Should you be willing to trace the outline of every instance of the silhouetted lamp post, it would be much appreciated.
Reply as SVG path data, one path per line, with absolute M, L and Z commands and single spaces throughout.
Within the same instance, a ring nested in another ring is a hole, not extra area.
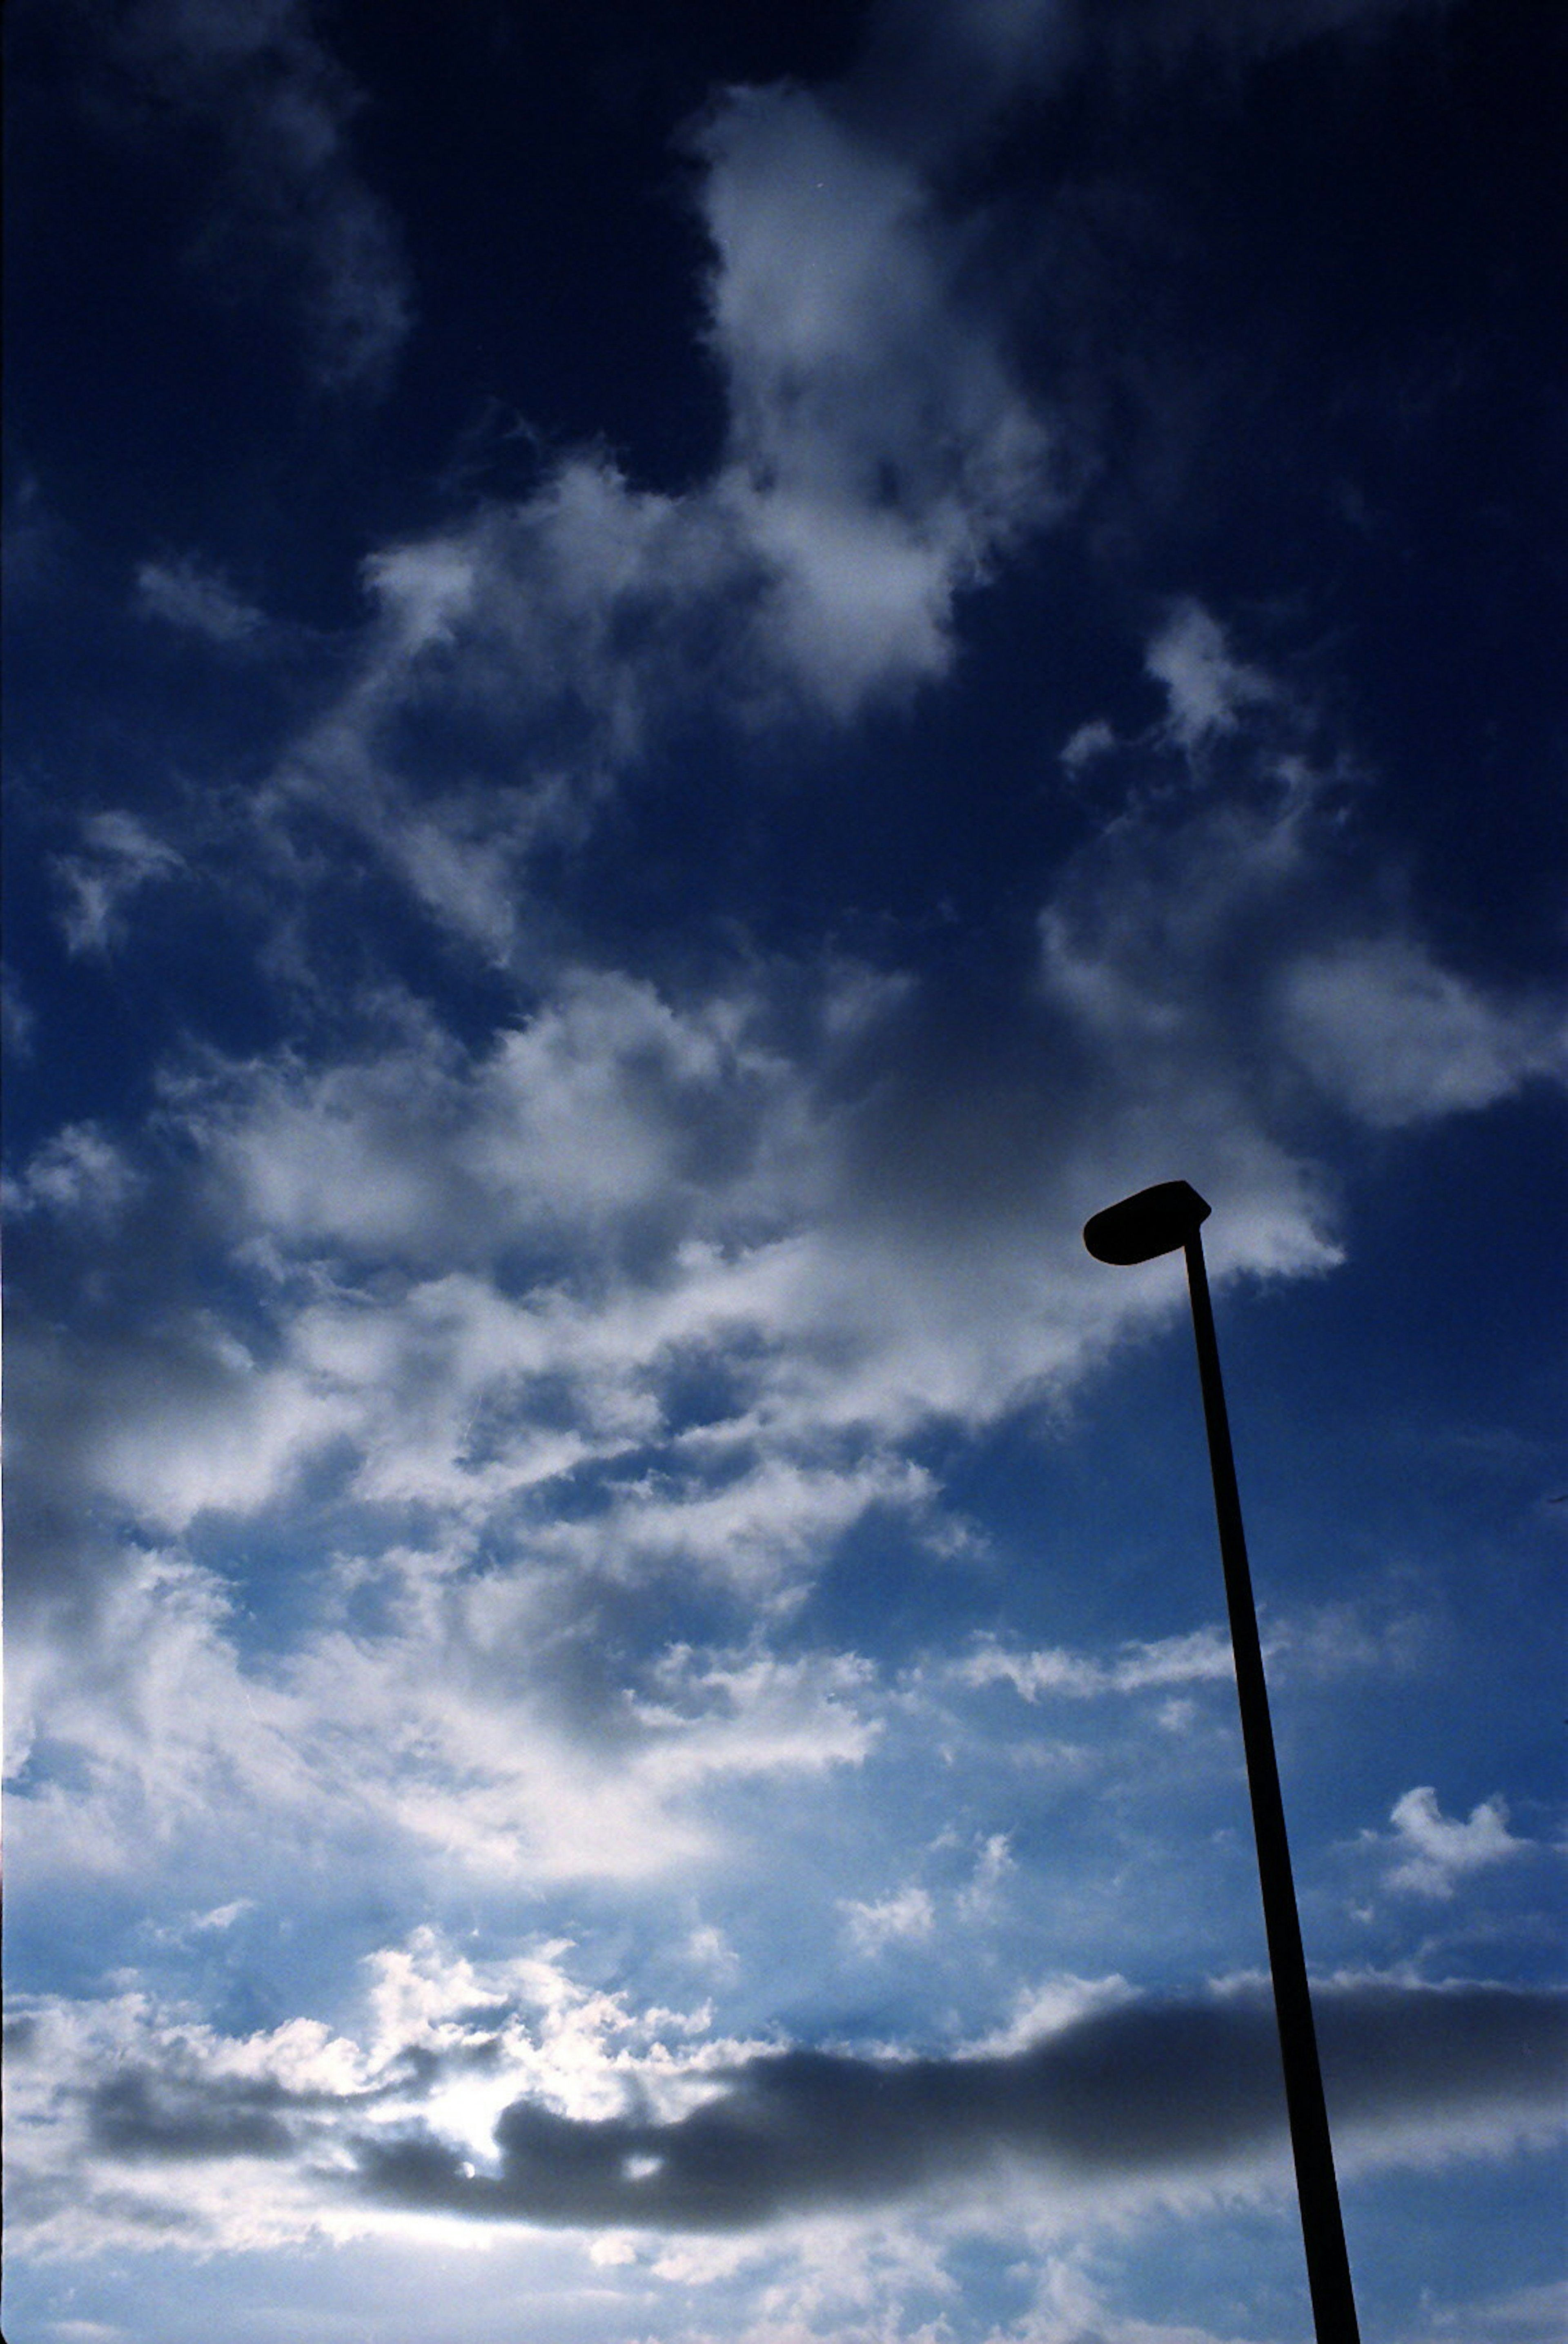
M 1153 1186 L 1092 1217 L 1082 1233 L 1089 1253 L 1104 1263 L 1128 1267 L 1180 1248 L 1185 1254 L 1209 1445 L 1291 2140 L 1318 2344 L 1359 2344 L 1359 2334 L 1295 1895 L 1260 1648 L 1200 1231 L 1211 1207 L 1185 1180 Z

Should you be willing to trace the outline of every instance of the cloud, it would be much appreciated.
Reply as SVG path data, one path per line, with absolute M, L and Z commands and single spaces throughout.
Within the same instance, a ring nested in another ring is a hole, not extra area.
M 146 561 L 137 567 L 135 582 L 135 607 L 142 613 L 227 649 L 252 644 L 267 625 L 263 612 L 238 596 L 222 575 L 207 568 L 195 557 L 187 555 L 170 561 Z
M 501 1958 L 476 1960 L 424 1926 L 368 1958 L 359 2015 L 344 2028 L 305 2018 L 234 2036 L 137 1990 L 81 2001 L 16 1994 L 8 2015 L 9 2214 L 17 2252 L 55 2253 L 156 2240 L 200 2250 L 398 2230 L 415 2213 L 595 2230 L 743 2238 L 829 2218 L 872 2224 L 898 2203 L 949 2209 L 997 2238 L 1090 2208 L 1112 2224 L 1166 2208 L 1290 2187 L 1273 2010 L 1254 1983 L 1234 1983 L 1193 2000 L 1138 1998 L 1118 1979 L 1047 1986 L 1006 2040 L 949 2056 L 900 2057 L 715 2037 L 707 2009 L 642 2008 L 572 1976 L 563 1939 L 541 1939 Z M 1559 1990 L 1358 1978 L 1318 1987 L 1315 2006 L 1340 2165 L 1348 2175 L 1548 2142 L 1560 2131 L 1568 2009 Z
M 30 1058 L 34 1046 L 35 1017 L 15 970 L 8 968 L 0 969 L 0 1038 L 14 1065 Z
M 842 717 L 881 684 L 944 673 L 951 656 L 948 626 L 956 591 L 982 581 L 993 559 L 1053 512 L 1047 432 L 1010 370 L 993 325 L 966 307 L 958 288 L 963 241 L 942 219 L 918 173 L 815 96 L 794 88 L 730 93 L 697 135 L 710 171 L 702 204 L 719 256 L 712 288 L 712 342 L 730 383 L 731 441 L 715 495 L 737 517 L 768 578 L 758 622 L 810 692 Z
M 226 2091 L 214 2089 L 210 2083 L 183 2089 L 162 2077 L 132 2067 L 95 2087 L 88 2099 L 88 2128 L 93 2146 L 119 2158 L 171 2160 L 287 2156 L 295 2148 L 295 2136 L 278 2110 L 289 2105 L 289 2096 L 277 2084 L 240 2081 Z
M 1215 736 L 1236 731 L 1246 710 L 1273 700 L 1277 689 L 1266 674 L 1234 659 L 1223 629 L 1200 604 L 1189 598 L 1179 601 L 1145 651 L 1148 670 L 1165 688 L 1168 705 L 1168 726 L 1171 737 L 1185 751 L 1191 753 Z
M 541 974 L 531 1009 L 471 1046 L 397 995 L 360 1003 L 358 1046 L 331 1056 L 191 1056 L 165 1074 L 158 1118 L 134 1152 L 82 1126 L 57 1134 L 18 1175 L 19 1243 L 46 1210 L 72 1240 L 29 1269 L 40 1298 L 15 1311 L 12 1492 L 21 1743 L 93 1753 L 89 1794 L 52 1760 L 31 1790 L 22 1824 L 64 1869 L 125 1863 L 142 1823 L 196 1833 L 219 1778 L 217 1719 L 233 1719 L 248 1800 L 309 1837 L 303 1789 L 318 1759 L 340 1793 L 321 1803 L 321 1829 L 499 1877 L 644 1879 L 718 1855 L 720 1786 L 761 1773 L 856 1764 L 875 1742 L 877 1709 L 848 1685 L 691 1673 L 673 1694 L 646 1642 L 650 1603 L 679 1587 L 715 1651 L 785 1615 L 878 1512 L 936 1551 L 954 1535 L 938 1482 L 907 1445 L 936 1424 L 976 1428 L 1060 1399 L 1123 1337 L 1180 1307 L 1167 1265 L 1110 1277 L 1081 1251 L 1087 1211 L 1179 1166 L 1213 1200 L 1216 1274 L 1309 1275 L 1340 1258 L 1320 1144 L 1347 1111 L 1379 1128 L 1424 1090 L 1434 1115 L 1500 1094 L 1450 1079 L 1435 1046 L 1358 1092 L 1302 1035 L 1303 977 L 1369 935 L 1361 1042 L 1433 955 L 1345 885 L 1337 783 L 1305 760 L 1299 702 L 1284 689 L 1237 701 L 1232 786 L 1219 798 L 1176 740 L 1145 744 L 1146 775 L 1052 883 L 1032 985 L 970 1003 L 911 973 L 823 955 L 745 959 L 684 990 L 577 962 Z M 292 1646 L 265 1682 L 244 1670 L 219 1579 L 197 1564 L 249 1520 L 286 1535 L 331 1505 L 343 1563 L 314 1565 Z M 1209 1632 L 1110 1655 L 976 1646 L 966 1682 L 1072 1699 L 1184 1688 L 1229 1673 L 1222 1639 Z M 470 605 L 469 573 L 415 562 L 387 586 L 386 642 L 439 661 Z M 86 829 L 109 889 L 167 874 L 171 855 L 128 815 L 96 815 Z M 1292 1625 L 1290 1665 L 1341 1666 L 1340 1628 Z M 618 1620 L 649 1664 L 595 1675 L 585 1656 Z M 54 1291 L 68 1272 L 93 1278 L 94 1312 L 68 1335 Z M 1445 972 L 1443 1017 L 1479 995 Z M 371 1609 L 376 1633 L 343 1632 L 349 1600 Z M 1492 1034 L 1536 1013 L 1493 1001 Z M 1498 1043 L 1499 1082 L 1527 1078 Z M 541 1656 L 506 1676 L 502 1651 Z
M 151 883 L 169 878 L 183 867 L 183 856 L 155 836 L 135 814 L 116 808 L 83 816 L 80 828 L 85 852 L 56 857 L 53 869 L 66 894 L 60 920 L 68 949 L 74 955 L 106 955 L 123 940 L 126 931 L 124 907 L 132 897 Z
M 495 2127 L 499 2170 L 480 2174 L 429 2133 L 360 2143 L 364 2186 L 379 2203 L 491 2218 L 663 2228 L 743 2229 L 816 2208 L 867 2207 L 975 2179 L 1020 2159 L 1078 2184 L 1241 2174 L 1279 2149 L 1285 2126 L 1272 2010 L 1263 2000 L 1237 1994 L 1203 2003 L 1131 2005 L 1087 2016 L 1022 2052 L 963 2059 L 875 2060 L 803 2048 L 748 2059 L 703 2104 L 669 2122 L 623 2116 L 581 2120 L 529 2099 L 512 2103 Z M 1484 1986 L 1422 1990 L 1369 1985 L 1320 1991 L 1319 2025 L 1328 2091 L 1352 2161 L 1377 2154 L 1378 2134 L 1421 2126 L 1428 2140 L 1452 2118 L 1507 2108 L 1548 2119 L 1559 2098 L 1568 2028 L 1561 1995 Z
M 1001 1883 L 1018 1867 L 1011 1853 L 1011 1835 L 1004 1832 L 988 1834 L 981 1846 L 971 1880 L 958 1892 L 956 1909 L 966 1924 L 988 1916 L 995 1907 Z
M 1095 1054 L 1085 1077 L 1099 1086 L 1109 1122 L 1125 1098 L 1167 1134 L 1167 1161 L 1246 1161 L 1248 1180 L 1273 1189 L 1276 1237 L 1249 1232 L 1254 1260 L 1273 1243 L 1280 1268 L 1304 1269 L 1332 1256 L 1310 1157 L 1290 1142 L 1347 1113 L 1371 1129 L 1391 1129 L 1491 1105 L 1537 1080 L 1562 1082 L 1568 1069 L 1562 1003 L 1535 994 L 1510 996 L 1442 964 L 1414 925 L 1397 916 L 1346 849 L 1356 818 L 1344 754 L 1313 755 L 1313 712 L 1261 670 L 1238 661 L 1209 613 L 1189 601 L 1148 651 L 1168 689 L 1171 714 L 1162 747 L 1179 760 L 1185 782 L 1160 767 L 1158 740 L 1141 744 L 1149 768 L 1115 814 L 1062 870 L 1040 917 L 1042 989 Z M 1231 763 L 1223 793 L 1209 770 L 1209 752 L 1225 737 Z
M 960 1682 L 975 1687 L 1007 1682 L 1029 1703 L 1049 1694 L 1078 1699 L 1177 1684 L 1232 1679 L 1235 1671 L 1227 1633 L 1207 1627 L 1185 1635 L 1126 1646 L 1117 1660 L 1108 1663 L 1057 1648 L 1020 1653 L 1007 1651 L 988 1636 L 978 1639 L 975 1652 L 953 1669 Z
M 319 2227 L 349 2236 L 379 2208 L 624 2229 L 730 2229 L 946 2193 L 1027 2165 L 1047 2188 L 1117 2198 L 1220 2179 L 1231 2189 L 1277 2178 L 1284 2119 L 1271 2011 L 1251 1988 L 1173 2004 L 1081 1993 L 1057 2009 L 1049 2031 L 1013 2048 L 945 2058 L 891 2059 L 798 2048 L 779 2052 L 709 2040 L 702 2015 L 628 2012 L 622 2000 L 573 1983 L 552 1945 L 488 1965 L 449 1953 L 427 1929 L 370 1963 L 369 2027 L 363 2042 L 307 2020 L 236 2039 L 129 1995 L 80 2005 L 26 1997 L 10 2044 L 17 2129 L 13 2177 L 21 2228 L 65 2235 L 70 2219 L 49 2178 L 75 2170 L 83 2222 L 124 2225 L 127 2167 L 142 2178 L 144 2220 L 167 2232 L 181 2193 L 197 2217 L 192 2243 Z M 1341 2159 L 1350 2170 L 1441 2156 L 1444 2137 L 1543 2137 L 1559 2119 L 1563 1999 L 1551 1991 L 1463 1985 L 1432 1988 L 1366 1979 L 1319 1990 L 1320 2033 Z M 237 2205 L 231 2180 L 208 2192 L 197 2169 L 246 2160 L 248 2204 Z M 339 2180 L 349 2150 L 361 2179 L 347 2201 Z
M 879 1901 L 842 1900 L 851 1943 L 858 1952 L 875 1955 L 891 1944 L 903 1940 L 923 1940 L 930 1936 L 936 1921 L 930 1894 L 923 1888 L 913 1884 Z
M 1465 1823 L 1443 1817 L 1431 1786 L 1418 1786 L 1401 1795 L 1391 1813 L 1402 1858 L 1389 1874 L 1389 1885 L 1442 1900 L 1452 1897 L 1457 1881 L 1465 1874 L 1523 1853 L 1529 1844 L 1514 1837 L 1507 1828 L 1507 1808 L 1500 1796 L 1478 1803 Z
M 600 1640 L 642 1631 L 649 1610 L 587 1571 L 536 1564 L 475 1570 L 456 1554 L 384 1553 L 311 1589 L 308 1624 L 269 1662 L 247 1654 L 230 1589 L 179 1553 L 110 1551 L 72 1608 L 46 1583 L 13 1636 L 7 1723 L 15 1786 L 9 1806 L 13 1861 L 38 1895 L 46 1883 L 148 1877 L 177 1856 L 214 1889 L 271 1878 L 278 1863 L 341 1864 L 502 1885 L 582 1881 L 645 1882 L 736 1859 L 723 1794 L 735 1784 L 809 1781 L 865 1762 L 882 1731 L 875 1677 L 855 1656 L 818 1652 L 782 1661 L 754 1646 L 694 1648 L 655 1640 L 612 1660 Z M 349 1602 L 381 1623 L 350 1630 L 343 1616 Z
M 1208 48 L 1245 59 L 1266 56 L 1330 34 L 1356 28 L 1371 33 L 1384 21 L 1423 9 L 1435 12 L 1450 5 L 1452 0 L 1115 0 L 1091 29 L 1125 57 L 1168 56 L 1188 47 Z
M 17 1216 L 38 1212 L 107 1224 L 137 1188 L 139 1179 L 122 1151 L 91 1121 L 65 1126 L 36 1150 L 17 1177 L 4 1181 L 4 1200 L 6 1212 Z
M 287 826 L 305 806 L 367 836 L 432 918 L 502 963 L 523 952 L 527 869 L 541 845 L 582 839 L 615 788 L 627 784 L 660 722 L 697 709 L 742 727 L 850 720 L 869 704 L 947 673 L 958 596 L 984 582 L 1001 556 L 1061 511 L 1049 426 L 1024 389 L 994 306 L 974 292 L 966 230 L 949 220 L 920 167 L 833 98 L 784 86 L 724 93 L 690 133 L 703 174 L 697 202 L 715 255 L 708 277 L 708 346 L 725 382 L 728 419 L 724 450 L 710 476 L 676 496 L 637 487 L 602 450 L 565 453 L 527 498 L 485 504 L 442 530 L 380 547 L 363 570 L 374 612 L 339 703 L 281 759 L 265 812 Z M 456 732 L 465 747 L 455 771 L 430 743 Z
M 238 271 L 278 269 L 291 281 L 316 379 L 334 391 L 382 389 L 410 328 L 411 302 L 397 233 L 384 208 L 360 179 L 349 157 L 349 125 L 364 100 L 314 33 L 305 0 L 138 0 L 115 24 L 111 54 L 143 102 L 216 132 L 223 161 L 196 257 L 228 279 Z
M 1106 719 L 1093 719 L 1078 726 L 1064 744 L 1059 753 L 1059 762 L 1070 777 L 1075 777 L 1091 763 L 1112 753 L 1118 745 L 1117 735 Z
M 1345 941 L 1288 966 L 1280 985 L 1281 1037 L 1324 1094 L 1377 1129 L 1389 1129 L 1490 1106 L 1536 1078 L 1563 1079 L 1568 1071 L 1568 1032 L 1559 1010 L 1543 1001 L 1499 999 L 1437 964 L 1414 939 L 1394 936 Z
M 968 1655 L 948 1665 L 957 1682 L 977 1689 L 1006 1682 L 1031 1705 L 1047 1698 L 1083 1700 L 1187 1684 L 1233 1682 L 1234 1667 L 1228 1629 L 1207 1626 L 1184 1634 L 1147 1642 L 1128 1642 L 1111 1660 L 1059 1647 L 1017 1651 L 988 1633 L 977 1636 Z M 1430 1622 L 1418 1612 L 1390 1608 L 1385 1599 L 1369 1604 L 1333 1604 L 1280 1615 L 1271 1612 L 1263 1624 L 1263 1644 L 1271 1679 L 1330 1682 L 1370 1672 L 1387 1678 L 1409 1674 L 1419 1666 L 1430 1642 Z M 1179 1707 L 1175 1723 L 1186 1722 Z

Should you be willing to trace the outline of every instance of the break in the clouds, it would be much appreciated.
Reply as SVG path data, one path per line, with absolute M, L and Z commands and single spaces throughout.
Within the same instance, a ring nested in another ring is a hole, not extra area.
M 999 2344 L 1293 2336 L 1306 2314 L 1180 1265 L 1111 1271 L 1082 1248 L 1089 1213 L 1158 1178 L 1201 1189 L 1299 1888 L 1367 2333 L 1545 2339 L 1558 2315 L 1562 1830 L 1551 1611 L 1560 1593 L 1552 1178 L 1567 1067 L 1547 803 L 1563 742 L 1556 634 L 1553 66 L 1492 10 L 1183 0 L 792 12 L 321 11 L 140 4 L 19 14 L 19 236 L 7 966 L 7 2198 L 17 2330 L 148 2344 L 364 2326 L 434 2344 L 489 2334 Z

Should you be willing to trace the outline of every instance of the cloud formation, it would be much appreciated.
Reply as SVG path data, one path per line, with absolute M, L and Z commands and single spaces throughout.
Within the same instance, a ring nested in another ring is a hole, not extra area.
M 137 566 L 135 581 L 135 607 L 141 613 L 220 647 L 233 649 L 253 646 L 267 626 L 263 612 L 237 593 L 228 581 L 192 555 L 166 560 L 147 560 Z
M 126 907 L 147 884 L 173 877 L 183 866 L 183 855 L 152 834 L 138 816 L 123 809 L 107 809 L 85 815 L 80 822 L 81 850 L 55 858 L 55 874 L 64 896 L 60 917 L 67 949 L 74 955 L 106 955 L 123 941 L 126 933 Z
M 215 133 L 224 162 L 194 256 L 209 268 L 280 270 L 292 286 L 314 375 L 334 392 L 383 389 L 411 326 L 411 298 L 397 232 L 385 208 L 364 183 L 352 161 L 348 127 L 364 99 L 318 37 L 305 0 L 137 0 L 115 24 L 110 50 L 140 103 Z
M 1433 1787 L 1422 1784 L 1402 1794 L 1391 1813 L 1402 1858 L 1389 1874 L 1390 1885 L 1442 1900 L 1452 1896 L 1457 1882 L 1466 1874 L 1523 1853 L 1529 1844 L 1510 1834 L 1506 1803 L 1498 1796 L 1478 1803 L 1466 1822 L 1443 1816 Z
M 1023 386 L 1002 317 L 966 285 L 966 231 L 948 217 L 922 165 L 841 96 L 782 86 L 724 92 L 688 134 L 703 174 L 697 203 L 714 253 L 707 284 L 707 346 L 725 385 L 725 444 L 709 475 L 677 495 L 639 487 L 602 449 L 566 451 L 526 498 L 482 504 L 442 529 L 381 546 L 363 565 L 373 615 L 338 704 L 282 757 L 262 813 L 287 826 L 306 808 L 368 838 L 430 917 L 503 965 L 527 961 L 527 874 L 541 847 L 579 843 L 644 757 L 660 724 L 699 708 L 738 727 L 841 722 L 948 672 L 957 599 L 989 577 L 1002 556 L 1061 511 L 1049 421 Z M 428 745 L 450 730 L 466 744 L 456 773 Z
M 1283 2102 L 1271 2009 L 1240 1995 L 1201 2004 L 1127 2006 L 1087 2016 L 1031 2048 L 1007 2056 L 887 2062 L 801 2048 L 749 2060 L 713 2097 L 673 2121 L 572 2118 L 531 2100 L 513 2103 L 495 2127 L 499 2171 L 485 2174 L 430 2137 L 361 2145 L 365 2187 L 387 2204 L 492 2218 L 699 2229 L 744 2228 L 818 2208 L 865 2206 L 952 2184 L 1021 2158 L 1082 2183 L 1223 2174 L 1278 2147 L 1283 2133 Z M 1320 1996 L 1320 2028 L 1327 2088 L 1349 2144 L 1390 2130 L 1504 2109 L 1545 2117 L 1560 2097 L 1568 2028 L 1560 1995 L 1482 1986 L 1422 1991 L 1380 1985 L 1333 1989 Z
M 1045 2215 L 1093 2206 L 1111 2222 L 1219 2189 L 1232 2198 L 1289 2188 L 1283 2101 L 1272 2006 L 1251 1981 L 1185 2000 L 1131 1997 L 1118 1980 L 1043 1991 L 1028 2034 L 950 2056 L 903 2056 L 715 2038 L 706 2010 L 635 2009 L 572 1978 L 557 1941 L 499 1962 L 471 1962 L 425 1930 L 370 1958 L 365 2024 L 341 2032 L 305 2018 L 236 2038 L 134 1994 L 81 2003 L 21 1996 L 7 2030 L 13 2127 L 7 2212 L 35 2249 L 179 2238 L 197 2248 L 367 2234 L 421 2215 L 601 2231 L 736 2236 L 896 2206 L 990 2209 L 984 2221 L 1011 2236 L 1020 2177 Z M 1314 2000 L 1340 2168 L 1349 2176 L 1550 2142 L 1560 2134 L 1568 2014 L 1561 1990 L 1362 1977 L 1318 1987 Z

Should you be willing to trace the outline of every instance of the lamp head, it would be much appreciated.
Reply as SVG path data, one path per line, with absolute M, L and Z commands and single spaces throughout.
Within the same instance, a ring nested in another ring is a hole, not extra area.
M 1132 1266 L 1183 1248 L 1210 1215 L 1210 1206 L 1184 1180 L 1176 1180 L 1154 1185 L 1092 1216 L 1082 1232 L 1087 1249 L 1099 1261 L 1117 1266 Z

